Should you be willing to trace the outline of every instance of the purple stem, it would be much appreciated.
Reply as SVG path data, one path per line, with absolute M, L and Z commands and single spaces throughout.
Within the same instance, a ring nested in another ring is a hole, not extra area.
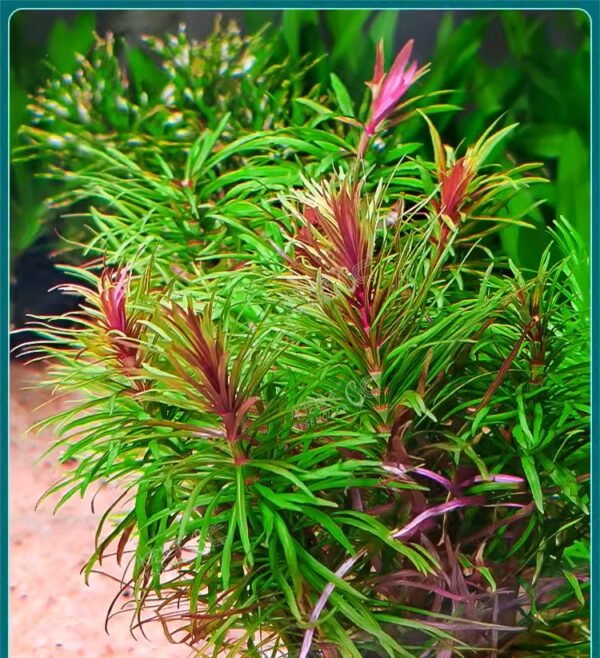
M 315 625 L 319 618 L 330 596 L 333 592 L 335 587 L 335 583 L 328 583 L 321 594 L 309 618 L 309 623 L 313 626 L 306 630 L 303 641 L 300 653 L 298 658 L 306 658 L 311 648 L 315 630 Z M 347 574 L 354 565 L 366 552 L 364 549 L 347 560 L 335 571 L 335 575 L 340 578 Z
M 480 496 L 471 496 L 457 499 L 435 506 L 421 513 L 405 526 L 391 536 L 396 539 L 405 537 L 413 532 L 425 521 L 432 517 L 442 515 L 459 508 L 471 505 L 479 505 L 483 504 L 483 498 Z

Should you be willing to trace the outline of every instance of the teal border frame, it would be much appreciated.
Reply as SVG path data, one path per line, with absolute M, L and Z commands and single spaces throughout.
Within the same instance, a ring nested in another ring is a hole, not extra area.
M 591 485 L 592 510 L 591 573 L 591 617 L 592 639 L 590 657 L 600 656 L 600 596 L 600 515 L 596 506 L 600 501 L 600 422 L 600 277 L 596 276 L 600 257 L 600 142 L 598 138 L 600 130 L 599 84 L 600 80 L 600 0 L 512 0 L 460 0 L 454 5 L 448 0 L 357 0 L 320 2 L 313 0 L 223 0 L 219 2 L 200 2 L 192 0 L 179 0 L 173 4 L 165 0 L 96 0 L 90 3 L 83 0 L 0 0 L 0 65 L 3 99 L 9 98 L 9 23 L 11 15 L 18 10 L 67 9 L 98 10 L 119 9 L 172 10 L 196 9 L 200 10 L 257 9 L 347 9 L 358 8 L 431 10 L 512 9 L 581 10 L 588 14 L 591 24 L 591 156 L 590 161 L 591 191 L 592 354 L 591 371 L 592 382 Z M 9 106 L 7 99 L 0 104 L 0 180 L 1 184 L 0 227 L 0 658 L 9 657 L 9 517 L 8 512 L 9 490 L 9 370 L 10 366 L 9 349 L 9 208 L 10 198 L 9 175 Z

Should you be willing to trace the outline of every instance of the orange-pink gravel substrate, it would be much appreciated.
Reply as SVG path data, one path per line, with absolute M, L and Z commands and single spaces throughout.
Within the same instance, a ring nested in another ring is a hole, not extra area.
M 58 400 L 41 410 L 35 408 L 50 398 L 48 390 L 22 390 L 29 380 L 39 381 L 43 376 L 43 369 L 17 364 L 11 364 L 10 477 L 10 658 L 50 658 L 73 657 L 98 658 L 134 656 L 135 657 L 185 658 L 191 654 L 188 647 L 170 644 L 165 638 L 159 625 L 146 627 L 147 640 L 137 631 L 137 642 L 129 633 L 130 614 L 126 613 L 113 618 L 109 626 L 110 636 L 103 630 L 106 612 L 119 587 L 118 583 L 101 575 L 92 574 L 89 587 L 85 585 L 80 569 L 93 550 L 94 535 L 101 513 L 116 496 L 115 489 L 104 489 L 95 500 L 95 514 L 91 513 L 90 502 L 93 491 L 83 500 L 76 495 L 54 516 L 52 512 L 55 500 L 47 500 L 34 512 L 36 501 L 46 488 L 55 482 L 65 466 L 56 465 L 56 457 L 51 455 L 36 465 L 36 461 L 53 440 L 48 432 L 39 435 L 25 432 L 33 421 L 64 407 L 65 403 Z M 118 574 L 116 565 L 112 564 L 112 573 Z

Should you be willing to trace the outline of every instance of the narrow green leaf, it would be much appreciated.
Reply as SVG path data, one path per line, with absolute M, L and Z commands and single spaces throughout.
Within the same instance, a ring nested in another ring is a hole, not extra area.
M 533 498 L 537 508 L 542 514 L 544 511 L 542 489 L 534 458 L 530 455 L 526 454 L 520 456 L 525 475 L 530 486 Z
M 330 79 L 336 99 L 341 110 L 344 115 L 352 117 L 355 117 L 352 100 L 348 91 L 340 79 L 335 73 L 331 73 Z

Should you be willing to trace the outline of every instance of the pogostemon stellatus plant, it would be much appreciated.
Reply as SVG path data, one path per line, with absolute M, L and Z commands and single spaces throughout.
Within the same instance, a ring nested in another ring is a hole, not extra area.
M 60 459 L 78 461 L 48 494 L 63 492 L 59 504 L 101 482 L 119 482 L 122 493 L 101 519 L 87 577 L 112 553 L 124 568 L 122 589 L 132 589 L 132 630 L 158 620 L 171 640 L 191 644 L 200 655 L 307 656 L 584 656 L 587 650 L 589 379 L 588 307 L 583 293 L 588 258 L 564 218 L 555 223 L 553 243 L 534 272 L 524 272 L 490 247 L 489 235 L 514 221 L 505 208 L 515 189 L 544 182 L 529 164 L 502 170 L 493 165 L 494 148 L 515 126 L 492 125 L 475 143 L 455 150 L 442 142 L 431 116 L 453 108 L 414 92 L 427 69 L 412 61 L 409 41 L 386 74 L 380 48 L 365 100 L 357 109 L 335 76 L 330 89 L 302 90 L 303 66 L 269 61 L 269 35 L 248 38 L 220 30 L 203 45 L 189 40 L 184 34 L 147 41 L 164 63 L 164 87 L 149 94 L 141 81 L 128 86 L 111 39 L 102 40 L 72 79 L 50 83 L 34 102 L 37 124 L 28 129 L 23 155 L 55 155 L 50 176 L 62 175 L 72 182 L 67 196 L 87 202 L 96 232 L 83 246 L 91 261 L 68 271 L 76 280 L 64 289 L 81 297 L 80 309 L 67 317 L 37 319 L 40 338 L 26 348 L 31 357 L 49 361 L 45 383 L 78 395 L 69 409 L 39 424 L 56 428 Z M 402 143 L 402 126 L 413 120 L 427 123 L 432 144 Z

